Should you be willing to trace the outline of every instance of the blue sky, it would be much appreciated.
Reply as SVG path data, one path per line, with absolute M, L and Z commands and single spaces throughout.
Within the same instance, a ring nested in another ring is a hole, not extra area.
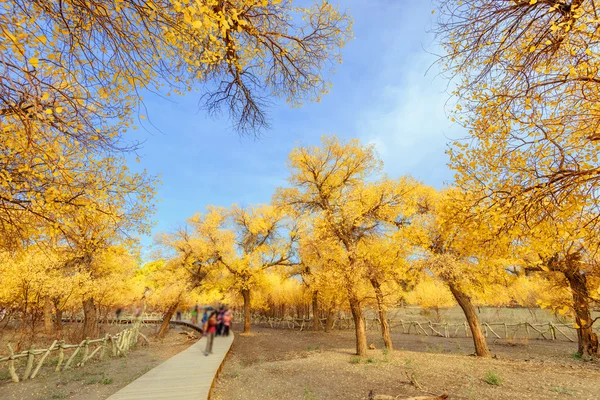
M 425 74 L 435 59 L 426 51 L 435 52 L 432 36 L 426 32 L 432 25 L 431 3 L 421 0 L 340 0 L 355 19 L 354 38 L 344 49 L 344 62 L 333 77 L 333 89 L 320 103 L 306 104 L 300 109 L 277 103 L 270 110 L 271 128 L 259 140 L 237 136 L 227 118 L 213 119 L 198 110 L 198 95 L 194 93 L 169 101 L 155 97 L 146 97 L 149 117 L 160 132 L 137 131 L 145 143 L 139 154 L 141 161 L 133 169 L 144 168 L 153 174 L 161 174 L 163 184 L 158 189 L 157 222 L 154 232 L 169 231 L 197 211 L 202 211 L 209 204 L 229 206 L 234 203 L 245 205 L 269 202 L 275 188 L 286 184 L 286 158 L 291 149 L 299 144 L 316 146 L 323 134 L 334 134 L 341 138 L 357 138 L 366 143 L 374 143 L 385 164 L 385 172 L 392 177 L 408 174 L 438 188 L 453 178 L 444 153 L 448 139 L 463 136 L 459 128 L 451 124 L 446 117 L 445 106 L 448 96 L 445 91 L 447 82 L 437 75 L 435 67 Z M 144 238 L 143 244 L 151 244 L 151 238 Z

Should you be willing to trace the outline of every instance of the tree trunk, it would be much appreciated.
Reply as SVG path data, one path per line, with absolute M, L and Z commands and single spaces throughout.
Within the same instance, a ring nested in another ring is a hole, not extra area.
M 326 318 L 325 328 L 325 332 L 327 333 L 331 331 L 333 327 L 335 319 L 334 317 L 334 313 L 332 310 L 328 310 Z
M 83 333 L 83 338 L 95 338 L 97 331 L 97 312 L 93 297 L 89 297 L 83 301 L 84 320 Z
M 51 334 L 53 330 L 52 311 L 52 304 L 49 296 L 44 296 L 44 303 L 43 307 L 44 319 L 44 329 L 46 334 Z
M 313 330 L 318 332 L 319 328 L 319 322 L 318 301 L 318 290 L 314 290 L 312 296 L 312 301 L 313 321 Z
M 491 357 L 485 337 L 481 328 L 480 322 L 475 309 L 469 297 L 459 289 L 452 283 L 448 282 L 449 287 L 453 295 L 462 309 L 469 324 L 473 339 L 476 353 L 477 356 L 482 357 Z
M 367 344 L 366 331 L 363 316 L 362 309 L 360 303 L 357 298 L 350 293 L 349 300 L 350 306 L 355 326 L 356 346 L 356 354 L 359 356 L 366 356 L 367 352 Z
M 170 322 L 179 305 L 179 302 L 176 302 L 169 307 L 165 313 L 159 330 L 157 334 L 158 338 L 163 338 L 167 331 L 168 331 L 169 325 Z
M 567 279 L 573 296 L 573 305 L 575 313 L 575 319 L 578 326 L 577 330 L 578 338 L 578 353 L 582 355 L 595 356 L 599 356 L 599 343 L 597 334 L 593 330 L 592 321 L 589 305 L 589 294 L 587 286 L 587 277 L 576 270 L 569 273 L 564 273 Z
M 375 292 L 381 328 L 382 336 L 385 348 L 389 350 L 389 351 L 393 350 L 393 346 L 390 333 L 390 329 L 383 300 L 383 294 L 381 290 L 381 285 L 376 278 L 371 278 L 370 281 L 373 287 Z
M 244 312 L 244 324 L 243 333 L 247 333 L 250 332 L 251 328 L 251 312 L 250 303 L 251 299 L 250 294 L 250 290 L 248 289 L 242 289 L 241 293 L 243 297 L 244 305 L 243 304 Z
M 55 312 L 56 318 L 54 322 L 55 328 L 55 332 L 57 336 L 59 335 L 62 330 L 62 310 L 55 306 Z

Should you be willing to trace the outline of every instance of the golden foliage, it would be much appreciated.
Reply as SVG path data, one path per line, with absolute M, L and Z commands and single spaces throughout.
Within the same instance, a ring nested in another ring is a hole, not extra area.
M 430 277 L 426 277 L 419 282 L 414 288 L 406 294 L 405 299 L 408 304 L 418 305 L 425 309 L 431 309 L 448 308 L 456 305 L 456 302 L 450 291 L 444 283 L 436 279 Z

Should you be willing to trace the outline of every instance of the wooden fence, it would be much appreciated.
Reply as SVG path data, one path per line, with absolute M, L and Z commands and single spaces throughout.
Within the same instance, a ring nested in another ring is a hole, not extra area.
M 577 342 L 576 328 L 571 324 L 549 322 L 545 323 L 535 323 L 523 322 L 517 323 L 495 322 L 482 322 L 482 328 L 486 337 L 509 340 L 522 339 L 565 340 Z M 470 329 L 466 321 L 462 323 L 441 323 L 429 321 L 406 321 L 402 319 L 390 319 L 389 323 L 391 332 L 398 331 L 404 334 L 415 334 L 429 336 L 436 336 L 448 338 L 455 337 L 471 337 Z M 254 313 L 251 318 L 251 324 L 273 328 L 294 329 L 303 330 L 313 328 L 313 319 L 291 318 L 293 317 L 283 318 L 268 317 Z M 332 324 L 331 329 L 354 329 L 354 323 L 352 318 L 336 318 Z M 377 318 L 365 319 L 366 328 L 370 330 L 380 330 L 380 322 Z M 234 313 L 234 321 L 239 322 L 243 321 L 243 313 Z M 323 328 L 327 320 L 320 318 L 320 324 Z M 600 332 L 600 327 L 594 329 Z
M 482 326 L 485 337 L 492 337 L 498 339 L 512 340 L 519 339 L 565 340 L 576 342 L 577 338 L 575 329 L 571 324 L 552 323 L 554 322 L 532 324 L 528 322 L 510 324 L 503 322 L 483 322 Z M 470 337 L 470 329 L 466 321 L 461 324 L 437 323 L 429 321 L 425 322 L 407 321 L 399 320 L 401 321 L 392 321 L 391 329 L 396 329 L 401 328 L 403 334 L 410 334 L 413 327 L 414 329 L 413 333 L 429 336 L 436 336 L 448 338 L 453 337 Z M 375 322 L 379 325 L 379 321 Z
M 56 340 L 46 349 L 35 349 L 34 345 L 28 350 L 15 354 L 10 343 L 7 345 L 9 352 L 9 356 L 5 357 L 0 357 L 0 362 L 8 362 L 8 370 L 11 377 L 12 381 L 17 382 L 24 380 L 35 378 L 45 361 L 52 352 L 58 352 L 57 363 L 55 368 L 55 372 L 63 371 L 75 366 L 79 367 L 84 365 L 97 354 L 99 359 L 103 359 L 108 351 L 114 357 L 123 356 L 138 342 L 138 338 L 141 337 L 148 343 L 148 339 L 139 331 L 140 322 L 112 336 L 107 334 L 102 338 L 91 340 L 88 338 L 77 344 L 66 344 L 61 340 L 60 342 Z M 19 377 L 15 363 L 15 360 L 26 358 L 26 363 L 25 368 Z M 63 364 L 65 357 L 65 350 L 73 349 L 73 350 L 66 362 Z M 35 360 L 36 356 L 40 356 L 34 369 Z M 78 355 L 81 355 L 77 361 Z

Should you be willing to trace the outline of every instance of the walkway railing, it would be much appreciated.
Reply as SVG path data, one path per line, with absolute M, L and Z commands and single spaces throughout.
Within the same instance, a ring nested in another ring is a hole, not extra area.
M 139 324 L 113 335 L 106 334 L 103 338 L 101 338 L 91 340 L 87 338 L 78 344 L 66 344 L 63 339 L 62 341 L 55 340 L 48 348 L 42 349 L 36 349 L 33 344 L 30 349 L 19 353 L 15 354 L 10 343 L 7 344 L 9 352 L 9 357 L 0 357 L 0 362 L 8 362 L 8 370 L 13 382 L 18 382 L 21 380 L 34 379 L 37 375 L 44 363 L 52 352 L 58 352 L 57 364 L 54 370 L 56 372 L 67 370 L 72 366 L 80 367 L 85 365 L 88 361 L 98 354 L 98 359 L 103 359 L 108 350 L 113 357 L 124 356 L 130 349 L 136 345 L 140 336 L 147 342 L 147 338 L 139 331 Z M 22 358 L 26 358 L 26 363 L 25 368 L 20 377 L 16 369 L 15 361 Z M 63 364 L 65 357 L 65 350 L 72 350 L 72 352 L 64 365 Z M 33 369 L 36 356 L 39 356 L 36 367 Z M 76 361 L 78 355 L 81 355 L 78 361 Z
M 103 359 L 109 350 L 112 357 L 124 356 L 132 347 L 136 346 L 140 337 L 148 344 L 148 339 L 139 329 L 144 325 L 162 323 L 162 318 L 146 318 L 138 319 L 126 318 L 103 320 L 99 323 L 120 324 L 132 324 L 133 326 L 113 335 L 107 334 L 101 338 L 91 340 L 87 338 L 78 344 L 67 344 L 63 341 L 55 340 L 48 348 L 36 349 L 33 344 L 28 350 L 15 354 L 11 344 L 7 344 L 9 355 L 4 357 L 0 357 L 0 363 L 7 362 L 9 374 L 13 382 L 35 378 L 48 357 L 53 352 L 58 352 L 57 364 L 54 371 L 58 372 L 66 370 L 73 366 L 80 367 L 85 365 L 90 360 L 97 355 L 99 359 Z M 187 321 L 172 320 L 169 324 L 187 327 L 202 333 L 201 328 Z M 25 368 L 20 376 L 17 372 L 16 360 L 27 358 Z M 65 318 L 62 322 L 84 322 L 80 318 Z M 64 365 L 65 351 L 72 351 Z M 36 356 L 40 356 L 36 366 L 33 370 Z

